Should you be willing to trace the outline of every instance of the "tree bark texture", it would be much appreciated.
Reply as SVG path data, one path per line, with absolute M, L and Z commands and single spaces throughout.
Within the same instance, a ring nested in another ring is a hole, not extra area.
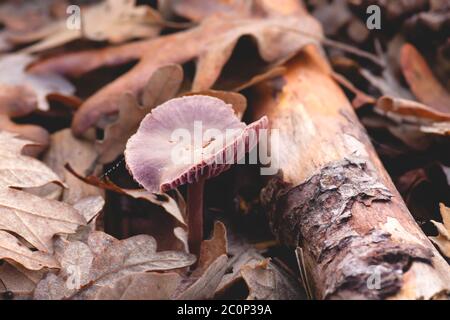
M 283 76 L 266 81 L 255 87 L 253 106 L 255 120 L 264 114 L 269 117 L 271 128 L 279 130 L 280 140 L 272 145 L 272 152 L 279 152 L 280 173 L 275 177 L 271 177 L 260 195 L 269 216 L 273 232 L 285 245 L 302 248 L 304 267 L 310 281 L 314 297 L 320 299 L 412 299 L 448 297 L 450 286 L 450 268 L 416 223 L 396 189 L 373 148 L 366 132 L 359 122 L 347 98 L 331 77 L 329 65 L 317 47 L 310 47 L 287 63 L 287 71 Z

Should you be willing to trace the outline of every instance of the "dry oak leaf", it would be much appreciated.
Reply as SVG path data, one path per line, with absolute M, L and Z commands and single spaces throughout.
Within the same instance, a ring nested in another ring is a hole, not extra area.
M 407 121 L 406 122 L 428 124 L 438 122 L 450 122 L 450 113 L 441 112 L 421 103 L 415 101 L 387 96 L 383 96 L 377 100 L 375 111 L 381 114 L 383 114 L 398 122 Z
M 4 131 L 0 131 L 0 189 L 9 187 L 26 188 L 39 187 L 52 182 L 62 183 L 58 176 L 44 164 L 38 160 L 21 154 L 22 150 L 26 146 L 33 143 L 29 141 L 20 139 L 14 134 Z
M 434 76 L 426 61 L 415 47 L 408 43 L 402 46 L 400 62 L 403 74 L 413 93 L 417 98 L 420 101 L 438 113 L 443 113 L 450 116 L 450 94 Z
M 61 182 L 56 174 L 38 160 L 20 154 L 23 147 L 30 142 L 19 139 L 13 134 L 6 132 L 0 132 L 0 143 L 1 147 L 0 160 L 0 229 L 13 232 L 21 236 L 40 251 L 53 252 L 52 237 L 58 233 L 74 233 L 78 226 L 86 224 L 83 217 L 72 207 L 61 202 L 45 199 L 29 193 L 14 189 L 9 187 L 24 188 L 38 187 L 53 182 Z
M 67 4 L 65 0 L 42 0 L 38 1 L 17 0 L 13 1 L 4 1 L 0 6 L 0 21 L 8 31 L 16 31 L 14 32 L 31 30 L 42 27 L 50 22 L 55 18 L 65 16 Z M 62 9 L 60 6 L 62 3 Z
M 80 299 L 94 299 L 102 288 L 106 286 L 112 287 L 119 280 L 126 276 L 134 274 L 152 271 L 163 271 L 179 269 L 192 265 L 195 261 L 195 256 L 184 252 L 176 251 L 168 251 L 156 252 L 156 239 L 147 235 L 139 235 L 120 241 L 101 232 L 97 231 L 90 234 L 87 243 L 77 241 L 68 243 L 61 258 L 61 270 L 58 275 L 50 274 L 39 283 L 35 291 L 34 299 L 61 299 L 65 298 Z M 78 289 L 69 289 L 65 284 L 72 268 L 77 267 L 80 271 L 81 277 Z
M 300 283 L 290 275 L 285 272 L 280 268 L 276 267 L 269 259 L 265 259 L 254 265 L 244 265 L 241 269 L 241 275 L 248 287 L 249 293 L 247 300 L 296 300 L 301 299 L 302 296 L 299 290 Z
M 105 200 L 100 196 L 88 196 L 78 201 L 73 205 L 76 210 L 82 215 L 87 222 L 87 225 L 79 227 L 76 232 L 65 237 L 68 241 L 80 241 L 85 242 L 89 237 L 90 233 L 96 230 L 97 223 L 97 219 L 103 208 L 105 204 Z M 103 228 L 102 224 L 99 225 Z M 59 245 L 60 243 L 55 244 Z
M 32 270 L 39 270 L 45 267 L 50 268 L 59 268 L 59 264 L 55 258 L 51 255 L 44 253 L 40 251 L 33 251 L 20 242 L 17 238 L 7 232 L 0 230 L 0 259 L 9 259 L 17 262 L 26 268 Z
M 100 299 L 180 299 L 184 300 L 207 299 L 212 298 L 228 267 L 226 252 L 226 237 L 224 224 L 216 221 L 215 230 L 212 239 L 203 241 L 202 251 L 198 266 L 194 272 L 188 277 L 183 277 L 176 273 L 170 273 L 160 274 L 156 273 L 134 274 L 124 277 L 115 282 L 112 286 L 106 286 L 99 290 L 95 298 Z
M 85 184 L 66 170 L 64 166 L 68 163 L 78 172 L 90 172 L 94 175 L 99 175 L 101 172 L 101 166 L 92 166 L 98 155 L 93 142 L 86 140 L 79 139 L 74 137 L 70 129 L 63 129 L 52 134 L 50 138 L 50 146 L 43 158 L 43 162 L 53 170 L 68 187 L 65 189 L 57 188 L 62 194 L 59 200 L 73 205 L 83 198 L 90 196 L 104 196 L 104 191 L 96 187 Z M 41 188 L 39 195 L 55 191 L 55 186 L 50 185 L 43 187 L 46 189 Z
M 51 24 L 33 32 L 27 32 L 20 36 L 16 35 L 13 40 L 23 42 L 25 40 L 29 42 L 42 40 L 24 49 L 24 51 L 30 53 L 42 51 L 56 47 L 77 39 L 84 38 L 95 41 L 108 41 L 112 43 L 119 43 L 127 40 L 139 38 L 147 38 L 156 36 L 160 31 L 162 20 L 158 12 L 150 7 L 144 5 L 136 6 L 136 0 L 106 0 L 98 4 L 83 8 L 81 10 L 79 19 L 81 24 L 80 28 L 68 28 L 66 19 Z
M 439 248 L 444 255 L 448 258 L 450 258 L 450 208 L 449 208 L 442 204 L 440 204 L 440 212 L 444 223 L 440 223 L 432 220 L 430 221 L 435 225 L 438 230 L 438 236 L 433 237 L 429 237 Z
M 197 22 L 212 14 L 222 13 L 232 16 L 248 16 L 251 14 L 254 0 L 234 0 L 230 1 L 212 0 L 207 1 L 199 0 L 169 0 L 171 10 L 177 15 Z
M 0 74 L 0 99 L 3 103 L 17 105 L 24 104 L 34 106 L 41 110 L 46 111 L 50 108 L 47 100 L 47 96 L 51 95 L 56 98 L 64 98 L 64 96 L 71 96 L 75 90 L 74 86 L 60 75 L 53 73 L 34 74 L 26 71 L 26 67 L 35 59 L 27 54 L 9 54 L 0 56 L 0 70 L 3 70 Z M 19 97 L 19 101 L 15 100 Z
M 213 233 L 211 239 L 205 240 L 201 244 L 197 267 L 193 273 L 194 276 L 198 276 L 204 273 L 209 266 L 217 259 L 222 255 L 227 255 L 227 239 L 226 228 L 224 224 L 220 221 L 216 221 L 214 225 Z
M 118 102 L 123 92 L 130 92 L 136 96 L 142 89 L 153 72 L 168 64 L 182 64 L 197 58 L 197 67 L 191 91 L 200 91 L 210 89 L 219 77 L 224 66 L 230 58 L 238 41 L 244 36 L 250 36 L 257 44 L 261 58 L 269 64 L 276 64 L 286 60 L 296 53 L 307 44 L 319 42 L 322 35 L 321 26 L 316 20 L 308 16 L 278 16 L 263 18 L 233 18 L 216 15 L 205 19 L 197 27 L 151 40 L 98 50 L 68 54 L 64 56 L 51 58 L 35 64 L 31 69 L 37 71 L 56 72 L 69 75 L 80 74 L 81 69 L 84 73 L 102 66 L 108 66 L 121 64 L 131 60 L 140 59 L 139 63 L 126 73 L 100 90 L 88 99 L 76 113 L 72 125 L 73 134 L 81 135 L 89 128 L 95 125 L 103 116 L 117 113 L 119 106 Z M 315 35 L 314 37 L 306 36 L 304 32 Z
M 129 275 L 122 278 L 117 281 L 111 286 L 105 286 L 100 289 L 95 297 L 96 300 L 167 300 L 172 296 L 183 278 L 177 273 L 162 273 L 150 272 L 148 273 L 141 273 Z
M 202 275 L 197 278 L 194 276 L 190 277 L 187 281 L 187 283 L 192 283 L 185 289 L 177 288 L 183 291 L 179 294 L 175 294 L 174 299 L 183 300 L 202 300 L 209 299 L 213 298 L 215 292 L 227 270 L 229 266 L 228 263 L 228 258 L 226 254 L 223 254 L 213 261 L 203 273 Z
M 12 262 L 8 262 L 4 261 L 4 263 L 0 265 L 0 300 L 2 300 L 2 293 L 9 291 L 13 293 L 15 299 L 31 299 L 34 290 L 38 282 L 40 281 L 47 271 L 45 269 L 37 271 L 33 270 L 29 270 L 16 263 Z M 1 287 L 3 282 L 4 288 Z
M 67 234 L 74 233 L 80 225 L 85 225 L 86 222 L 76 209 L 69 205 L 58 201 L 43 198 L 15 189 L 6 188 L 0 190 L 0 229 L 10 231 L 19 235 L 40 251 L 49 252 L 53 252 L 53 243 L 52 239 L 55 234 Z
M 213 14 L 223 14 L 231 17 L 268 16 L 279 14 L 285 12 L 293 14 L 301 13 L 303 9 L 299 2 L 287 0 L 279 0 L 275 2 L 271 0 L 229 0 L 225 1 L 221 0 L 210 0 L 206 1 L 200 0 L 167 0 L 169 8 L 177 15 L 197 22 Z

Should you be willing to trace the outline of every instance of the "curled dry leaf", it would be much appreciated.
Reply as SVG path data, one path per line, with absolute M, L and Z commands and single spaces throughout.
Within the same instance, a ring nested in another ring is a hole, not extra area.
M 172 298 L 185 300 L 208 299 L 213 298 L 216 290 L 223 278 L 226 272 L 229 267 L 229 263 L 227 255 L 227 238 L 225 225 L 221 221 L 216 221 L 211 239 L 202 241 L 198 261 L 196 268 L 192 273 L 189 278 L 185 279 L 182 284 L 177 289 L 177 291 Z
M 0 68 L 2 72 L 0 75 L 0 101 L 4 104 L 11 105 L 11 109 L 15 106 L 26 105 L 28 110 L 37 108 L 45 111 L 49 109 L 47 98 L 50 94 L 54 97 L 59 98 L 62 96 L 69 96 L 73 94 L 75 90 L 73 86 L 61 76 L 53 73 L 37 74 L 33 74 L 26 71 L 26 67 L 35 59 L 27 54 L 10 54 L 0 57 Z
M 0 294 L 9 291 L 13 293 L 15 299 L 30 299 L 37 284 L 41 280 L 44 275 L 45 271 L 44 270 L 36 271 L 29 270 L 17 264 L 13 263 L 9 263 L 5 261 L 4 263 L 0 265 Z M 0 295 L 0 301 L 2 296 Z
M 29 141 L 20 139 L 14 134 L 4 131 L 0 131 L 0 188 L 14 187 L 19 188 L 26 188 L 39 187 L 52 182 L 63 183 L 56 174 L 43 163 L 31 157 L 20 154 L 22 150 L 26 145 L 33 144 Z
M 0 132 L 1 151 L 0 162 L 1 171 L 0 188 L 0 229 L 13 232 L 21 236 L 40 251 L 53 252 L 52 237 L 58 233 L 74 233 L 78 226 L 86 223 L 83 217 L 72 207 L 60 202 L 46 199 L 18 190 L 8 187 L 25 188 L 38 187 L 53 182 L 61 182 L 56 174 L 38 160 L 20 154 L 21 149 L 30 142 L 18 139 L 12 134 L 5 132 Z
M 208 240 L 203 241 L 200 254 L 199 261 L 195 270 L 190 276 L 183 277 L 176 273 L 168 273 L 162 274 L 152 273 L 131 275 L 118 280 L 113 286 L 107 286 L 101 289 L 95 298 L 100 299 L 173 299 L 191 300 L 198 299 L 208 299 L 212 298 L 228 267 L 228 259 L 226 253 L 226 233 L 225 226 L 220 222 L 216 222 L 212 238 Z M 149 282 L 147 286 L 141 284 Z
M 171 9 L 176 15 L 181 16 L 190 20 L 198 22 L 211 15 L 219 13 L 234 16 L 250 16 L 252 12 L 253 6 L 256 1 L 250 0 L 235 0 L 229 1 L 211 0 L 206 2 L 201 0 L 171 0 Z
M 39 270 L 45 267 L 50 268 L 59 268 L 59 264 L 54 257 L 48 254 L 38 251 L 33 251 L 21 243 L 19 241 L 17 238 L 5 231 L 0 231 L 0 259 L 10 259 L 16 261 L 22 265 L 26 268 L 32 270 Z
M 143 235 L 136 236 L 120 241 L 97 231 L 92 233 L 86 243 L 78 241 L 72 242 L 67 245 L 61 258 L 61 271 L 58 275 L 50 274 L 38 284 L 34 295 L 35 299 L 61 299 L 65 298 L 80 299 L 92 299 L 98 295 L 101 288 L 107 286 L 111 287 L 117 280 L 129 275 L 151 271 L 162 271 L 180 269 L 195 263 L 195 256 L 183 252 L 173 251 L 156 252 L 156 241 L 151 236 Z M 74 267 L 79 269 L 81 278 L 77 287 L 66 286 L 66 282 Z
M 55 234 L 63 233 L 66 234 L 74 233 L 80 225 L 84 225 L 86 222 L 76 209 L 64 203 L 39 197 L 25 192 L 13 189 L 6 188 L 0 190 L 0 229 L 10 231 L 19 235 L 40 251 L 49 252 L 53 252 L 53 244 L 52 239 Z
M 433 237 L 429 237 L 439 248 L 444 255 L 448 258 L 450 258 L 450 208 L 446 207 L 444 204 L 440 204 L 440 212 L 444 223 L 440 223 L 432 220 L 431 221 L 436 227 L 438 231 L 438 236 Z
M 72 127 L 75 134 L 79 135 L 98 122 L 102 116 L 118 112 L 118 102 L 123 92 L 131 91 L 135 96 L 141 91 L 147 79 L 162 66 L 173 63 L 182 64 L 194 59 L 198 60 L 192 91 L 199 91 L 211 88 L 219 77 L 222 69 L 231 56 L 238 40 L 244 36 L 250 36 L 256 41 L 261 58 L 268 63 L 280 62 L 289 58 L 307 44 L 318 42 L 322 34 L 320 25 L 313 18 L 306 16 L 276 16 L 264 19 L 254 18 L 242 18 L 226 19 L 216 16 L 212 16 L 203 20 L 199 26 L 185 31 L 161 37 L 146 42 L 134 43 L 114 48 L 95 51 L 75 53 L 64 58 L 49 59 L 35 65 L 32 69 L 57 71 L 65 74 L 78 73 L 80 69 L 86 72 L 100 66 L 123 63 L 137 58 L 141 58 L 139 63 L 128 72 L 100 90 L 85 102 L 75 116 Z M 314 37 L 306 36 L 304 32 L 314 35 Z M 119 53 L 119 58 L 112 56 Z
M 24 154 L 35 156 L 39 154 L 49 146 L 49 135 L 46 129 L 36 125 L 26 124 L 18 124 L 13 121 L 14 118 L 19 118 L 28 115 L 37 109 L 36 97 L 33 90 L 20 84 L 16 85 L 10 85 L 0 84 L 0 130 L 8 131 L 17 134 L 21 137 L 28 140 L 33 141 L 36 145 L 28 145 L 24 151 Z
M 42 40 L 26 48 L 24 52 L 38 52 L 59 46 L 71 41 L 81 38 L 97 41 L 108 41 L 112 43 L 119 43 L 127 40 L 139 38 L 146 38 L 156 36 L 159 32 L 162 21 L 158 12 L 147 6 L 136 6 L 136 0 L 106 0 L 98 4 L 81 9 L 82 23 L 81 28 L 68 28 L 66 19 L 51 24 L 41 29 L 14 36 L 13 41 L 22 43 Z
M 72 174 L 66 170 L 64 166 L 68 163 L 78 172 L 88 173 L 89 172 L 95 175 L 101 174 L 101 166 L 97 166 L 93 165 L 97 157 L 97 152 L 93 142 L 75 138 L 70 129 L 64 129 L 52 134 L 50 140 L 50 147 L 43 157 L 43 162 L 49 166 L 60 178 L 66 184 L 68 188 L 63 190 L 59 189 L 62 193 L 61 200 L 66 203 L 73 204 L 86 197 L 91 196 L 104 196 L 103 190 L 97 188 L 86 184 L 81 181 Z M 39 194 L 50 193 L 53 191 L 52 186 L 46 186 L 46 190 L 41 190 Z
M 208 267 L 198 279 L 191 277 L 189 281 L 195 280 L 190 286 L 185 289 L 178 295 L 174 298 L 181 300 L 198 300 L 211 299 L 214 295 L 215 291 L 220 283 L 228 267 L 228 258 L 225 254 L 220 256 L 209 265 Z
M 232 273 L 226 273 L 216 291 L 215 296 L 220 298 L 227 297 L 225 298 L 233 297 L 232 288 L 236 284 L 243 280 L 248 290 L 247 299 L 251 300 L 260 299 L 304 299 L 305 295 L 297 279 L 269 260 L 265 259 L 258 251 L 251 247 L 245 246 L 238 249 L 230 260 L 230 266 Z
M 18 0 L 20 1 L 4 2 L 0 6 L 0 21 L 8 31 L 16 32 L 34 30 L 47 24 L 57 17 L 63 17 L 66 13 L 65 11 L 67 4 L 65 0 L 46 0 L 34 1 Z M 62 4 L 62 9 L 58 6 Z
M 386 115 L 394 120 L 401 122 L 403 120 L 414 123 L 422 123 L 426 124 L 432 122 L 450 122 L 450 113 L 441 112 L 433 109 L 421 103 L 405 99 L 397 98 L 393 98 L 388 96 L 384 96 L 377 100 L 375 111 Z
M 177 273 L 161 273 L 151 272 L 149 273 L 141 273 L 129 275 L 122 278 L 117 281 L 111 286 L 105 286 L 100 289 L 95 297 L 96 300 L 165 300 L 171 297 L 183 278 Z
M 214 225 L 213 235 L 212 235 L 211 239 L 202 241 L 200 249 L 200 254 L 198 260 L 197 267 L 193 273 L 193 275 L 199 275 L 203 274 L 210 265 L 217 259 L 221 256 L 227 254 L 227 237 L 225 225 L 221 221 L 216 221 Z
M 415 47 L 410 44 L 405 44 L 401 50 L 401 65 L 403 74 L 413 93 L 421 102 L 425 104 L 438 113 L 450 114 L 450 94 L 434 76 L 426 61 Z
M 137 99 L 131 94 L 125 94 L 120 101 L 120 107 L 117 121 L 107 126 L 105 129 L 104 139 L 96 144 L 99 154 L 98 162 L 103 163 L 108 163 L 113 161 L 124 151 L 127 140 L 136 132 L 142 119 L 156 106 L 175 96 L 179 89 L 183 80 L 183 69 L 178 65 L 168 65 L 160 68 L 153 73 L 143 91 L 142 95 L 143 105 L 139 105 Z
M 248 300 L 298 300 L 302 298 L 302 295 L 299 289 L 299 285 L 298 281 L 282 269 L 271 263 L 269 259 L 265 259 L 253 265 L 244 265 L 241 269 L 241 274 L 249 290 Z
M 100 196 L 88 196 L 78 201 L 74 204 L 74 208 L 80 212 L 80 213 L 88 223 L 92 222 L 92 221 L 100 212 L 103 208 L 105 203 L 104 199 Z

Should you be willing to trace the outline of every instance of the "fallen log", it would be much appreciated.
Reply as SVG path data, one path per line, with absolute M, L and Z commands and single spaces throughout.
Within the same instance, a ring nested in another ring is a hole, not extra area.
M 267 114 L 271 128 L 278 130 L 280 138 L 272 143 L 272 152 L 278 152 L 280 174 L 270 177 L 260 196 L 269 216 L 272 230 L 281 242 L 294 248 L 301 247 L 304 265 L 314 298 L 322 299 L 422 299 L 448 297 L 450 288 L 450 267 L 419 228 L 393 184 L 372 146 L 365 130 L 359 122 L 347 98 L 331 77 L 328 64 L 316 47 L 309 47 L 287 64 L 287 71 L 283 76 L 263 82 L 254 88 L 252 106 L 254 120 Z

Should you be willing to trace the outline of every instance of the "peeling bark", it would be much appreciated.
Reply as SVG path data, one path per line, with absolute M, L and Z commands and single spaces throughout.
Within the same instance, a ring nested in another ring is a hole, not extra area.
M 441 297 L 450 291 L 450 268 L 420 229 L 409 212 L 377 156 L 364 129 L 360 124 L 348 100 L 332 78 L 328 64 L 315 47 L 310 47 L 287 64 L 287 72 L 280 78 L 264 82 L 255 88 L 254 119 L 264 114 L 269 117 L 271 129 L 278 129 L 280 139 L 272 145 L 272 151 L 279 153 L 280 173 L 275 177 L 271 177 L 261 194 L 262 203 L 267 210 L 274 234 L 284 243 L 294 248 L 300 246 L 303 253 L 302 259 L 314 296 L 320 299 L 414 299 Z

